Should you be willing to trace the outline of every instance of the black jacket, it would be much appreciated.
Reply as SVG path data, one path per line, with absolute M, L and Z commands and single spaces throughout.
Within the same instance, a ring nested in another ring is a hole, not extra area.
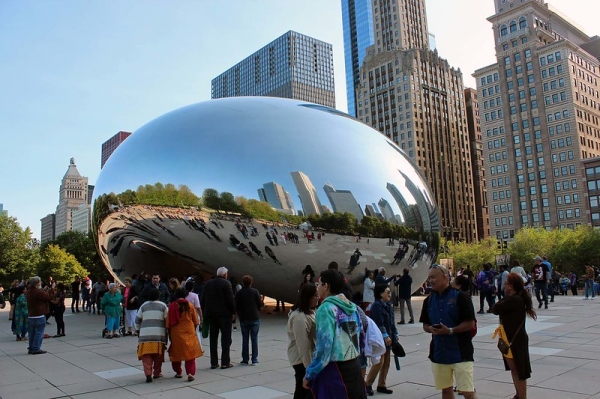
M 240 322 L 249 321 L 255 321 L 260 319 L 259 311 L 263 306 L 259 292 L 255 289 L 250 287 L 244 287 L 235 294 L 235 303 Z
M 229 281 L 222 277 L 217 277 L 206 282 L 201 299 L 201 307 L 204 315 L 209 318 L 230 317 L 236 314 L 234 297 L 232 287 Z

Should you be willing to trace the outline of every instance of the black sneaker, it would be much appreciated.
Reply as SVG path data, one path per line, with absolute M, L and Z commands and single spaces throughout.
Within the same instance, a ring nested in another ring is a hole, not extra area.
M 386 387 L 377 387 L 377 392 L 379 393 L 392 394 L 393 392 L 393 390 L 391 390 Z
M 367 386 L 366 387 L 366 392 L 368 396 L 373 396 L 374 394 L 374 392 L 371 385 Z
M 401 321 L 397 322 L 397 324 L 401 325 L 405 324 L 405 321 Z
M 481 310 L 476 313 L 480 314 L 482 314 L 486 313 L 482 310 Z
M 542 307 L 542 303 L 540 302 L 538 306 L 538 310 L 539 309 Z

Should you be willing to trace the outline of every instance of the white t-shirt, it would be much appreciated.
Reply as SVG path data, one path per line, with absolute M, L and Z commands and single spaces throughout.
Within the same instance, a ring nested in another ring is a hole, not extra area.
M 187 298 L 186 296 L 186 300 L 192 304 L 195 309 L 201 308 L 199 299 L 198 294 L 191 292 L 189 292 Z

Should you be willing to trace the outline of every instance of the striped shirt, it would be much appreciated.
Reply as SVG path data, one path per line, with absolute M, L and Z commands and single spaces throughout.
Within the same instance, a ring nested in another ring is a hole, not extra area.
M 147 301 L 138 310 L 135 322 L 135 327 L 139 332 L 139 343 L 150 342 L 162 342 L 166 344 L 166 320 L 168 316 L 168 309 L 167 305 L 160 301 Z

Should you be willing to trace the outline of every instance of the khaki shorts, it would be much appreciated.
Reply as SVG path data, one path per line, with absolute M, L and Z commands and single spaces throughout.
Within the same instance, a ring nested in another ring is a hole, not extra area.
M 456 381 L 457 390 L 468 392 L 474 392 L 473 372 L 474 368 L 474 362 L 464 362 L 452 364 L 440 364 L 432 362 L 432 371 L 434 376 L 435 388 L 440 390 L 454 386 L 454 378 Z

